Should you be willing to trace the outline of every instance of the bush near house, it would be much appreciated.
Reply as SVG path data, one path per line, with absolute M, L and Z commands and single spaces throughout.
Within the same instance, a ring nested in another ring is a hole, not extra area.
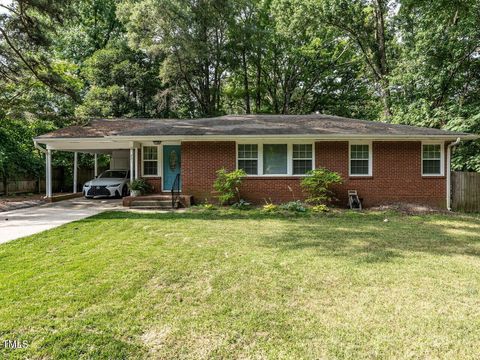
M 150 184 L 148 183 L 143 179 L 134 179 L 129 185 L 130 190 L 139 191 L 140 191 L 141 195 L 150 193 L 152 190 L 152 188 Z
M 239 192 L 238 188 L 242 182 L 242 178 L 247 175 L 245 171 L 241 169 L 229 172 L 224 168 L 216 171 L 217 177 L 213 185 L 214 189 L 218 192 L 217 196 L 221 204 L 230 204 L 232 200 L 236 198 L 238 203 L 240 201 Z
M 334 198 L 334 193 L 330 190 L 333 185 L 342 183 L 342 179 L 340 174 L 329 170 L 325 168 L 319 168 L 307 172 L 308 176 L 301 180 L 301 187 L 308 195 L 306 202 L 317 205 L 330 203 Z

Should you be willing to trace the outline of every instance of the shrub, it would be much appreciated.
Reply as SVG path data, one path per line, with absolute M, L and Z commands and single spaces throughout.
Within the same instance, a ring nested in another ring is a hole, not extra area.
M 241 210 L 247 210 L 251 208 L 251 204 L 243 199 L 240 199 L 240 200 L 232 205 L 232 207 Z
M 269 212 L 274 212 L 278 210 L 278 206 L 274 204 L 270 203 L 268 203 L 263 206 L 263 211 L 267 212 L 271 213 Z
M 152 191 L 152 188 L 150 184 L 148 183 L 143 179 L 136 179 L 129 183 L 128 185 L 131 191 L 132 190 L 139 191 L 143 194 L 144 194 L 148 193 Z
M 328 212 L 329 210 L 329 209 L 325 204 L 321 204 L 319 205 L 318 205 L 311 207 L 311 210 L 314 212 Z
M 298 200 L 294 201 L 291 201 L 280 205 L 281 210 L 285 210 L 293 212 L 306 212 L 306 208 L 302 202 Z
M 244 170 L 239 169 L 231 172 L 227 172 L 226 169 L 222 168 L 216 172 L 217 177 L 213 185 L 214 189 L 219 193 L 218 198 L 221 204 L 229 204 L 236 196 L 239 201 L 239 194 L 238 188 L 242 182 L 242 178 L 247 175 Z
M 312 170 L 307 173 L 308 176 L 302 179 L 301 184 L 302 189 L 306 192 L 309 196 L 306 201 L 313 204 L 322 204 L 329 203 L 333 198 L 334 193 L 330 189 L 332 185 L 339 184 L 343 181 L 339 173 L 323 168 L 317 168 L 319 169 Z

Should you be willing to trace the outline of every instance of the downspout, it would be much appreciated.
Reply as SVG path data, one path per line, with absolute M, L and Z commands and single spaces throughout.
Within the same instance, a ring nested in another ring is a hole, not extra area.
M 447 147 L 447 165 L 446 192 L 446 200 L 447 210 L 449 211 L 453 210 L 451 208 L 451 152 L 452 148 L 456 146 L 461 142 L 461 138 L 457 138 L 455 142 L 450 143 Z

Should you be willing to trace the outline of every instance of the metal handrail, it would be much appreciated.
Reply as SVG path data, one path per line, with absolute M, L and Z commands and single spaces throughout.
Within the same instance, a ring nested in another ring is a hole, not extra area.
M 174 182 L 172 186 L 171 192 L 172 204 L 172 208 L 175 208 L 180 195 L 180 174 L 177 174 L 175 178 Z

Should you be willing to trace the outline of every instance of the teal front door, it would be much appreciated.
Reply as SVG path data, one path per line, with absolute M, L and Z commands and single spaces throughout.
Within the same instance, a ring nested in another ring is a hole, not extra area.
M 163 145 L 163 191 L 170 191 L 178 174 L 180 174 L 181 164 L 181 149 L 180 145 Z M 180 179 L 179 187 L 181 190 L 181 179 Z

